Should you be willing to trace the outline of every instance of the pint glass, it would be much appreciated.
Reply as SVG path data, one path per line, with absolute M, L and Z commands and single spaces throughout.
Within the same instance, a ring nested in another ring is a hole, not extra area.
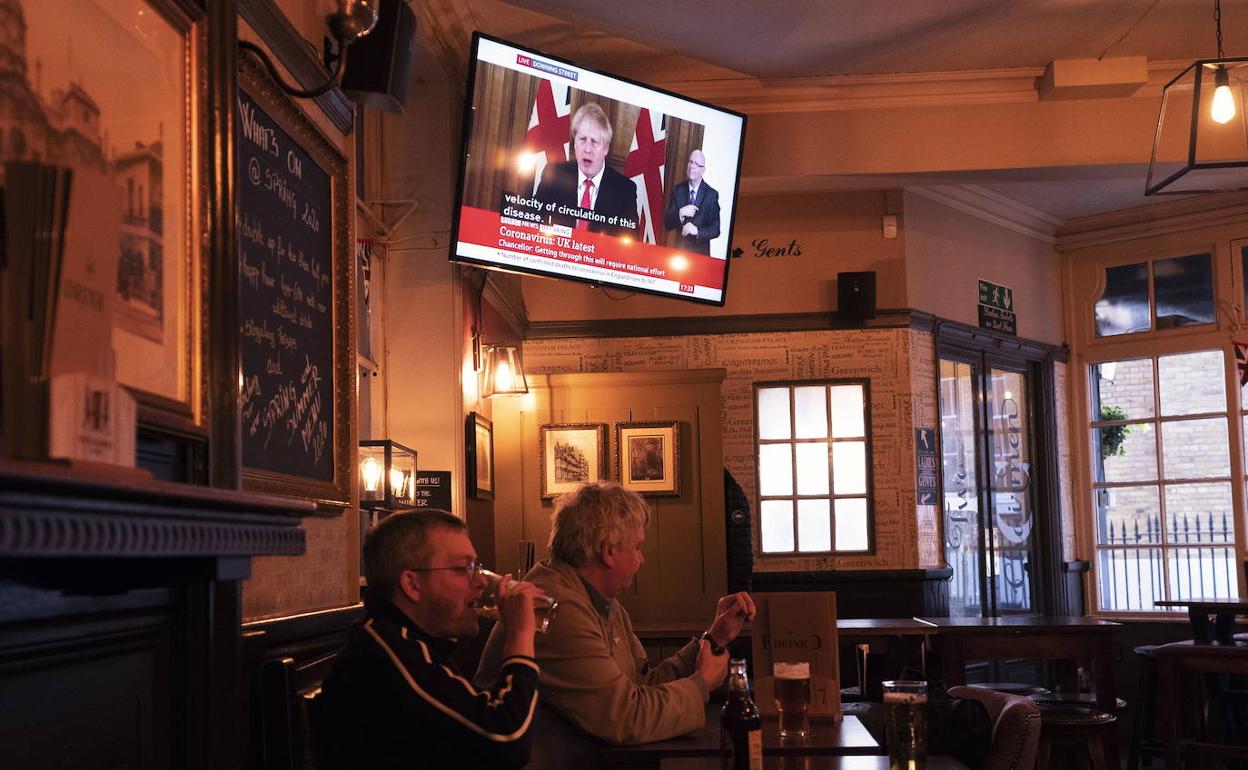
M 927 751 L 927 702 L 926 681 L 883 681 L 883 696 L 885 711 L 885 732 L 888 749 L 890 770 L 924 770 Z
M 498 593 L 502 576 L 489 570 L 482 568 L 477 573 L 486 580 L 481 595 L 472 606 L 479 617 L 499 620 Z M 533 599 L 533 608 L 535 615 L 537 633 L 546 633 L 558 610 L 558 602 L 545 594 L 536 594 Z
M 808 735 L 809 730 L 807 713 L 810 701 L 810 666 L 809 662 L 793 663 L 776 662 L 773 667 L 775 703 L 779 716 L 779 733 L 782 738 L 803 737 Z

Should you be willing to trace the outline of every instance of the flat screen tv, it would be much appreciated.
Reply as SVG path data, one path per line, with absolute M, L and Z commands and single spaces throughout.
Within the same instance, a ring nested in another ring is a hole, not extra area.
M 451 259 L 484 267 L 578 281 L 720 306 L 724 304 L 745 123 L 743 115 L 628 80 L 600 73 L 478 33 L 474 37 L 463 154 L 453 226 Z

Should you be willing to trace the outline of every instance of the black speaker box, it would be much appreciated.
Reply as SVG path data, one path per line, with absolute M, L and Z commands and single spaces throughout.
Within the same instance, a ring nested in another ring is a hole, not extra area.
M 876 314 L 876 274 L 873 270 L 864 272 L 838 272 L 838 316 L 843 319 L 860 320 L 874 318 Z
M 353 43 L 347 50 L 347 63 L 342 82 L 342 89 L 360 104 L 398 114 L 403 114 L 416 43 L 416 21 L 414 13 L 403 0 L 381 0 L 377 24 L 371 33 Z

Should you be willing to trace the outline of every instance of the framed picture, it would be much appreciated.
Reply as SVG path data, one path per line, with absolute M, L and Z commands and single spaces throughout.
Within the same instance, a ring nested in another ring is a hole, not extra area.
M 563 423 L 541 425 L 539 439 L 539 452 L 541 459 L 541 495 L 543 499 L 550 499 L 573 490 L 580 484 L 599 481 L 606 477 L 607 463 L 607 425 L 603 423 Z
M 7 69 L 34 74 L 12 78 L 11 104 L 23 106 L 8 118 L 0 148 L 0 161 L 36 161 L 72 169 L 57 321 L 52 331 L 50 373 L 81 371 L 113 376 L 136 396 L 142 421 L 156 408 L 161 423 L 185 426 L 203 424 L 205 391 L 202 375 L 201 292 L 205 276 L 200 247 L 205 174 L 211 159 L 205 92 L 207 82 L 206 22 L 200 4 L 189 0 L 20 0 L 8 52 L 18 57 Z
M 620 423 L 616 425 L 615 440 L 618 478 L 622 486 L 643 495 L 662 496 L 677 496 L 680 491 L 679 421 L 643 422 Z
M 470 412 L 466 420 L 467 476 L 467 492 L 470 498 L 492 500 L 494 496 L 493 449 L 492 422 L 477 412 Z
M 243 479 L 247 489 L 318 499 L 318 509 L 330 516 L 353 504 L 351 481 L 356 450 L 351 443 L 351 413 L 355 376 L 355 342 L 351 324 L 354 277 L 348 161 L 295 102 L 278 89 L 250 55 L 240 58 L 238 88 L 235 100 L 239 285 L 238 322 L 242 380 L 240 397 Z

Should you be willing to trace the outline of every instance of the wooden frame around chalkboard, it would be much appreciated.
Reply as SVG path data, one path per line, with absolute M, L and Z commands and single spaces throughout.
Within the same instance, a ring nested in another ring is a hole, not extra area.
M 296 104 L 276 87 L 251 56 L 240 56 L 238 86 L 329 178 L 331 297 L 332 406 L 333 428 L 328 438 L 332 451 L 332 478 L 313 477 L 258 467 L 248 462 L 248 393 L 246 387 L 240 388 L 239 403 L 243 418 L 241 460 L 244 489 L 315 499 L 319 514 L 335 516 L 353 505 L 354 471 L 353 423 L 355 342 L 353 317 L 354 273 L 349 245 L 353 240 L 350 206 L 352 194 L 347 160 L 339 149 Z M 239 189 L 250 181 L 242 175 L 235 183 Z M 243 214 L 241 189 L 238 198 L 240 222 Z M 240 302 L 240 340 L 242 337 L 243 309 Z M 236 147 L 242 130 L 241 123 L 236 129 Z

